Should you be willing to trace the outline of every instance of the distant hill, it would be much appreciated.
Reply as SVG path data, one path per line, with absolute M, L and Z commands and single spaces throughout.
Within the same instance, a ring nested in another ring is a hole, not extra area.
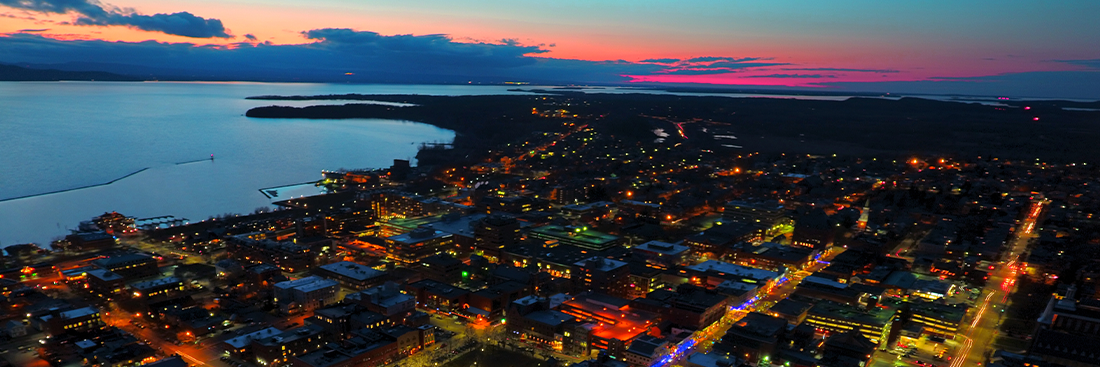
M 142 81 L 142 78 L 105 72 L 93 71 L 66 71 L 51 69 L 38 69 L 28 68 L 12 65 L 0 64 L 0 81 Z

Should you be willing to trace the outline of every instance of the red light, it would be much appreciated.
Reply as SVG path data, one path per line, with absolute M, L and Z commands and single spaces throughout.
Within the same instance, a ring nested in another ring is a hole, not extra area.
M 1034 116 L 1033 121 L 1038 121 L 1040 120 L 1039 117 L 1035 117 Z
M 1026 106 L 1025 109 L 1026 110 L 1030 110 L 1031 108 L 1030 106 Z

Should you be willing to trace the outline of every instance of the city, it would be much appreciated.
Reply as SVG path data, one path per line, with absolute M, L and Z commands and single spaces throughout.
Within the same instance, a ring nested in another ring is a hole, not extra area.
M 1098 0 L 747 1 L 239 0 L 0 0 L 0 367 L 1100 367 L 1100 34 Z
M 436 158 L 433 165 L 412 166 L 404 159 L 385 169 L 322 172 L 327 194 L 283 200 L 277 210 L 223 216 L 193 223 L 169 219 L 140 220 L 112 211 L 82 223 L 77 231 L 45 247 L 32 244 L 8 245 L 0 281 L 5 299 L 3 357 L 14 366 L 477 366 L 938 366 L 1085 366 L 1098 362 L 1088 347 L 1094 341 L 1097 274 L 1096 170 L 1088 164 L 1009 160 L 992 157 L 867 157 L 773 153 L 715 154 L 708 145 L 637 141 L 607 133 L 593 118 L 535 108 L 532 114 L 559 126 L 556 131 L 538 131 L 487 150 L 477 160 Z M 427 155 L 455 148 L 424 146 Z

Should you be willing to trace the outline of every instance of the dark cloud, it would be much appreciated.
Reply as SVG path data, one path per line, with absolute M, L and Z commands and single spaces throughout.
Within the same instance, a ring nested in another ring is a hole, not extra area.
M 721 61 L 732 62 L 740 62 L 761 60 L 761 58 L 751 57 L 746 58 L 724 57 L 707 56 L 705 57 L 697 57 L 684 60 L 685 62 L 694 63 L 701 63 Z
M 208 19 L 196 16 L 188 12 L 181 12 L 169 14 L 160 13 L 151 15 L 143 15 L 127 9 L 119 9 L 115 7 L 106 7 L 93 0 L 0 0 L 0 5 L 13 8 L 37 12 L 62 14 L 75 13 L 80 16 L 71 24 L 87 26 L 125 26 L 143 30 L 195 38 L 231 38 L 221 21 L 217 19 Z
M 1100 59 L 1085 59 L 1081 60 L 1052 60 L 1056 62 L 1069 64 L 1079 66 L 1083 66 L 1091 69 L 1095 69 L 1100 70 Z
M 46 32 L 50 30 L 51 29 L 24 29 L 17 31 L 20 33 L 33 33 Z
M 722 68 L 739 69 L 763 67 L 789 65 L 789 63 L 758 62 L 746 62 L 742 61 L 738 62 L 730 61 L 726 61 L 722 62 L 717 62 L 704 66 L 710 68 Z M 760 59 L 751 59 L 755 61 Z M 747 59 L 744 61 L 752 61 Z
M 769 74 L 767 75 L 761 75 L 745 76 L 748 78 L 836 78 L 836 75 L 810 74 Z
M 433 64 L 446 63 L 456 66 L 479 68 L 515 67 L 534 64 L 536 60 L 524 55 L 548 52 L 536 46 L 521 46 L 517 44 L 463 43 L 455 42 L 446 35 L 402 35 L 384 36 L 374 32 L 327 28 L 307 31 L 302 33 L 306 38 L 323 41 L 313 45 L 321 48 L 360 59 L 384 62 L 396 61 L 413 64 Z
M 252 41 L 256 41 L 257 39 L 257 37 L 252 34 L 245 34 L 244 37 L 245 38 L 248 40 Z
M 152 15 L 111 13 L 96 17 L 80 17 L 73 23 L 77 25 L 100 26 L 107 26 L 118 25 L 131 27 L 146 31 L 160 32 L 168 34 L 194 38 L 232 38 L 225 29 L 221 21 L 217 19 L 206 19 L 194 15 L 188 12 L 177 12 L 179 13 L 166 14 L 160 13 Z
M 669 64 L 676 63 L 682 60 L 675 58 L 656 58 L 654 59 L 648 59 L 642 60 L 639 62 L 646 63 Z
M 56 64 L 63 63 L 79 63 L 91 66 L 85 70 L 100 70 L 140 76 L 175 77 L 214 80 L 318 81 L 461 82 L 469 80 L 490 82 L 501 81 L 620 83 L 632 80 L 625 75 L 646 75 L 662 70 L 664 66 L 616 61 L 601 62 L 531 57 L 544 51 L 534 46 L 515 46 L 481 43 L 457 43 L 442 35 L 413 36 L 409 35 L 384 36 L 376 33 L 337 29 L 320 29 L 304 33 L 315 43 L 292 45 L 237 43 L 235 47 L 201 46 L 188 43 L 134 42 L 110 42 L 98 40 L 63 41 L 32 34 L 11 34 L 0 37 L 0 63 Z
M 877 73 L 899 73 L 899 70 L 889 69 L 864 69 L 842 68 L 785 68 L 781 70 L 792 71 L 824 71 L 847 72 Z

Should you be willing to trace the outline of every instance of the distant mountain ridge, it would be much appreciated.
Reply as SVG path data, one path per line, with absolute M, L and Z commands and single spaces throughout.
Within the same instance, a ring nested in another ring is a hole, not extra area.
M 132 76 L 98 71 L 67 71 L 52 69 L 40 69 L 28 68 L 14 65 L 0 64 L 0 81 L 143 81 L 144 79 Z

